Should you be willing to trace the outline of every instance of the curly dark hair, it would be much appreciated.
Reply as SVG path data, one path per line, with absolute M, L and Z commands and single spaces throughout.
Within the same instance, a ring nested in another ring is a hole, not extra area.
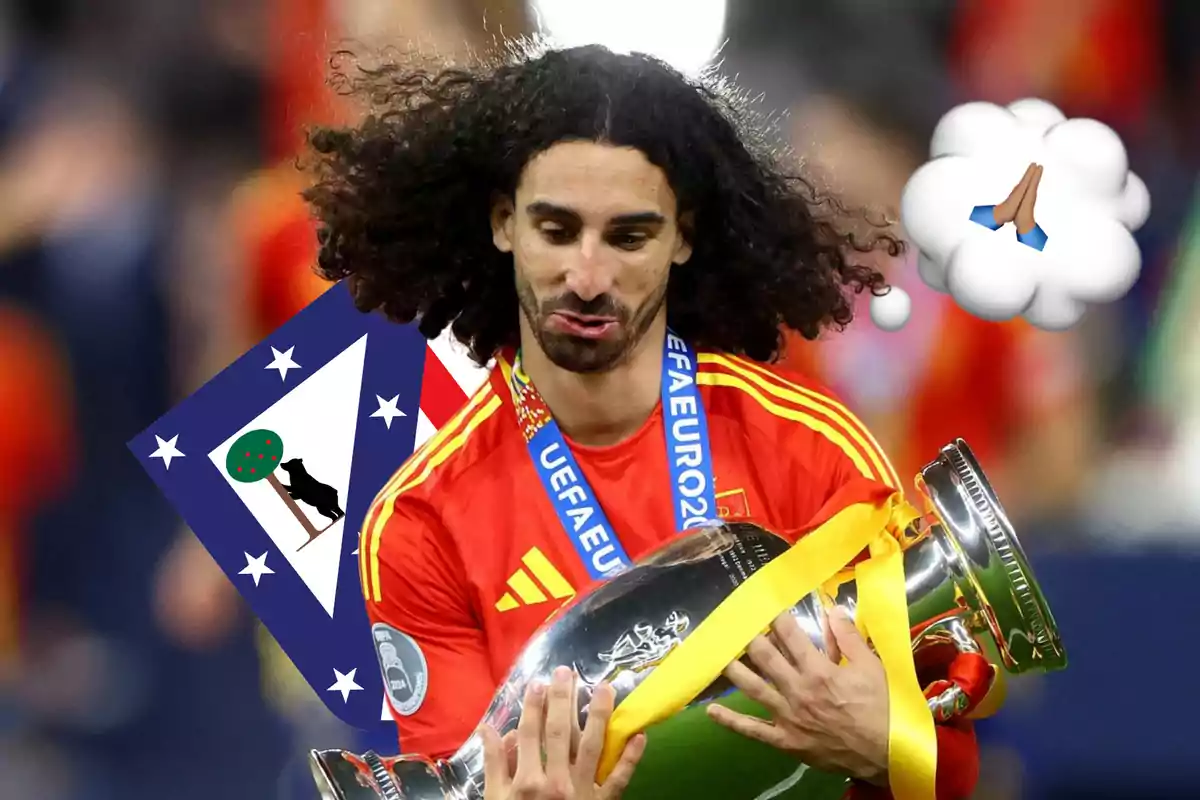
M 518 304 L 512 256 L 495 249 L 488 217 L 496 197 L 514 194 L 524 167 L 536 154 L 563 140 L 586 140 L 636 148 L 663 171 L 676 197 L 680 217 L 691 211 L 692 225 L 683 232 L 694 249 L 688 268 L 670 274 L 666 307 L 670 326 L 694 346 L 735 353 L 764 363 L 779 355 L 784 325 L 812 340 L 825 327 L 843 327 L 852 320 L 851 293 L 885 291 L 884 276 L 851 256 L 883 248 L 895 256 L 904 246 L 879 223 L 861 236 L 848 223 L 866 215 L 848 212 L 832 195 L 819 192 L 769 148 L 745 100 L 719 81 L 691 81 L 658 60 L 642 55 L 619 55 L 596 45 L 571 49 L 521 53 L 497 63 L 460 67 L 427 67 L 395 60 L 370 68 L 334 69 L 339 91 L 366 100 L 372 109 L 357 127 L 318 128 L 308 137 L 315 158 L 315 184 L 303 194 L 316 213 L 320 248 L 318 272 L 329 281 L 348 279 L 357 307 L 405 324 L 416 320 L 423 335 L 433 339 L 448 326 L 481 365 L 502 347 L 518 345 Z

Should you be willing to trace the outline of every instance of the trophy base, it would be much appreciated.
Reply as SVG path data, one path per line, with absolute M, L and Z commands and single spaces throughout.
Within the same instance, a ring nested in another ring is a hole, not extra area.
M 383 758 L 371 751 L 359 756 L 340 750 L 321 751 L 311 750 L 309 756 L 309 767 L 322 800 L 405 800 L 409 798 L 440 798 L 444 800 L 467 800 L 468 794 L 455 787 L 444 770 L 444 764 L 420 756 L 392 757 Z

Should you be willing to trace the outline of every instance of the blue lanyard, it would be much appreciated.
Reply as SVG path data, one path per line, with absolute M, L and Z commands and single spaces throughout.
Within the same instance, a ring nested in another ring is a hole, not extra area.
M 555 508 L 559 520 L 593 579 L 612 576 L 632 564 L 553 418 L 547 412 L 521 368 L 519 353 L 511 371 L 510 385 L 519 414 L 532 403 L 543 408 L 524 417 L 529 452 L 547 494 Z M 662 369 L 662 404 L 677 532 L 703 524 L 717 517 L 710 445 L 706 417 L 696 383 L 697 362 L 695 353 L 685 341 L 668 330 L 664 345 Z

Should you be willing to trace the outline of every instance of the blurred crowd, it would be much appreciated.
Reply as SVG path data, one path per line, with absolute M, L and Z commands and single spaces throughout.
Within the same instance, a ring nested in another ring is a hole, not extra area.
M 305 747 L 361 744 L 325 711 L 127 450 L 125 443 L 316 296 L 324 287 L 311 273 L 316 239 L 298 193 L 304 124 L 352 117 L 324 83 L 327 55 L 348 41 L 368 49 L 411 42 L 449 57 L 501 47 L 506 37 L 538 31 L 537 4 L 513 0 L 9 0 L 0 6 L 0 797 L 65 800 L 313 797 L 302 766 Z M 880 264 L 913 299 L 914 317 L 900 333 L 882 333 L 866 317 L 818 342 L 790 341 L 784 357 L 830 385 L 871 427 L 902 473 L 912 475 L 942 444 L 963 435 L 977 452 L 1035 559 L 1074 662 L 1063 678 L 1011 687 L 1008 712 L 980 727 L 986 755 L 979 797 L 1185 797 L 1200 783 L 1200 761 L 1186 720 L 1200 709 L 1134 694 L 1153 647 L 1183 662 L 1200 655 L 1200 645 L 1178 641 L 1179 615 L 1196 614 L 1200 593 L 1186 576 L 1200 564 L 1200 6 L 1184 0 L 728 0 L 720 65 L 781 119 L 780 136 L 845 197 L 895 219 L 904 181 L 927 157 L 930 134 L 942 114 L 959 102 L 1041 97 L 1070 115 L 1098 118 L 1119 132 L 1153 199 L 1149 220 L 1138 233 L 1144 272 L 1131 293 L 1065 334 L 978 321 L 920 283 L 911 256 Z

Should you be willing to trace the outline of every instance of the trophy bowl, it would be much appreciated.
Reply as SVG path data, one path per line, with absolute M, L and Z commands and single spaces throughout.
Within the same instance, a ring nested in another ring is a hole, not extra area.
M 932 647 L 984 655 L 995 669 L 1011 674 L 1062 670 L 1067 663 L 1057 626 L 1009 520 L 966 443 L 960 439 L 944 447 L 937 458 L 922 469 L 914 481 L 925 511 L 906 531 L 903 555 L 906 594 L 915 658 Z M 605 680 L 614 687 L 618 706 L 690 632 L 752 574 L 788 549 L 789 542 L 756 524 L 730 520 L 691 530 L 573 601 L 544 624 L 525 646 L 482 719 L 503 734 L 517 727 L 525 688 L 533 680 L 548 682 L 555 666 L 566 665 L 576 669 L 580 723 L 585 723 L 592 687 Z M 766 712 L 720 678 L 693 699 L 687 707 L 647 730 L 647 749 L 623 800 L 714 797 L 729 800 L 839 798 L 847 788 L 847 777 L 811 769 L 778 750 L 725 729 L 707 718 L 703 705 L 718 697 L 733 710 L 764 716 Z M 483 749 L 479 735 L 472 735 L 452 756 L 440 760 L 416 754 L 383 756 L 370 752 L 359 756 L 342 750 L 314 750 L 309 754 L 312 773 L 324 800 L 477 800 L 483 797 Z M 818 648 L 826 649 L 824 611 L 834 603 L 855 616 L 858 595 L 851 571 L 798 600 L 791 613 Z M 928 700 L 932 712 L 942 720 L 963 710 L 967 702 L 957 685 Z

